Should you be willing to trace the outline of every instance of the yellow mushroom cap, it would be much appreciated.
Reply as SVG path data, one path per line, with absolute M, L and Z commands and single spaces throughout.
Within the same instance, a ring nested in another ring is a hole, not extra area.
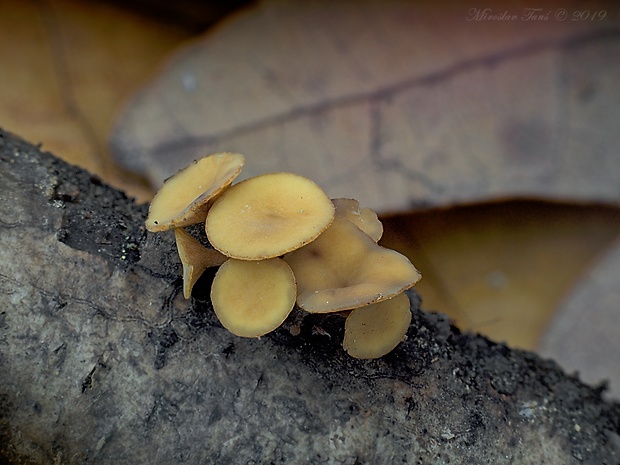
M 377 243 L 382 236 L 383 232 L 383 226 L 376 213 L 371 208 L 360 208 L 359 202 L 355 199 L 341 198 L 331 199 L 336 209 L 336 216 L 344 218 L 352 222 L 360 229 L 369 236 Z
M 206 231 L 209 240 L 213 247 L 230 257 L 245 260 L 258 260 L 277 257 L 296 249 L 312 241 L 322 233 L 332 222 L 335 214 L 335 208 L 330 200 L 320 187 L 308 179 L 293 173 L 272 173 L 254 177 L 241 182 L 227 190 L 213 205 L 207 216 Z
M 348 316 L 345 323 L 345 330 L 343 344 L 344 349 L 353 357 L 360 359 L 369 359 L 382 357 L 391 351 L 404 339 L 411 320 L 410 302 L 407 294 L 401 293 L 391 299 L 353 310 Z
M 184 298 L 189 299 L 194 285 L 206 268 L 222 265 L 228 258 L 216 250 L 206 248 L 197 240 L 181 228 L 174 229 L 177 247 L 177 249 L 183 266 Z
M 210 205 L 217 196 L 232 183 L 239 174 L 245 162 L 244 156 L 237 153 L 224 152 L 205 157 L 193 163 L 166 180 L 151 202 L 146 222 L 147 230 L 155 232 L 186 226 L 204 221 Z
M 420 279 L 421 275 L 406 257 L 395 251 L 381 247 L 352 223 L 342 218 L 336 217 L 330 227 L 313 242 L 284 256 L 296 276 L 298 291 L 297 304 L 306 311 L 314 313 L 326 313 L 355 308 L 388 299 L 412 286 Z
M 275 329 L 281 325 L 294 307 L 296 295 L 296 289 L 295 278 L 289 266 L 280 257 L 266 260 L 248 261 L 230 259 L 223 264 L 217 272 L 212 283 L 211 296 L 213 307 L 218 318 L 224 327 L 234 334 L 243 337 L 258 337 Z

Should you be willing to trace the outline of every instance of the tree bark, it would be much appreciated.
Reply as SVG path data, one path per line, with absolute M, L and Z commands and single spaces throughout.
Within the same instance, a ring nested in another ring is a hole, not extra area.
M 182 298 L 181 270 L 172 234 L 149 234 L 143 227 L 146 210 L 96 178 L 0 130 L 0 461 L 4 463 L 113 464 L 396 464 L 492 463 L 497 464 L 616 464 L 620 462 L 620 405 L 602 398 L 603 387 L 593 388 L 562 372 L 555 363 L 475 335 L 462 334 L 441 315 L 421 312 L 416 294 L 411 292 L 413 319 L 405 342 L 380 360 L 364 361 L 349 358 L 341 347 L 343 320 L 338 316 L 304 316 L 297 310 L 281 328 L 260 339 L 240 339 L 222 328 L 213 314 L 208 296 L 210 275 L 200 279 L 189 302 Z

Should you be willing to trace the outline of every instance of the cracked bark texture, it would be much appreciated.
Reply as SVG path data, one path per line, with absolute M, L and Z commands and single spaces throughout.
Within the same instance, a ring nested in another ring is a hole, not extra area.
M 372 361 L 352 360 L 340 347 L 343 322 L 339 316 L 293 316 L 278 330 L 260 339 L 241 339 L 224 330 L 214 317 L 208 297 L 209 275 L 200 280 L 190 301 L 182 299 L 179 263 L 171 234 L 148 234 L 143 227 L 146 210 L 84 171 L 71 166 L 5 132 L 0 132 L 0 328 L 0 459 L 3 463 L 194 464 L 395 464 L 493 463 L 498 464 L 617 464 L 620 460 L 620 405 L 603 399 L 603 387 L 593 388 L 562 372 L 555 363 L 457 330 L 442 316 L 421 311 L 415 293 L 411 293 L 413 318 L 406 341 L 385 358 Z M 292 336 L 292 324 L 300 324 L 301 334 Z

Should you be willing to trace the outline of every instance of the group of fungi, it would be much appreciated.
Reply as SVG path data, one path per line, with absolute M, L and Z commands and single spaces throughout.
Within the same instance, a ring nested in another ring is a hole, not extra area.
M 167 180 L 152 200 L 146 222 L 147 229 L 152 232 L 174 230 L 178 251 L 183 265 L 184 297 L 189 298 L 196 282 L 206 268 L 219 266 L 211 286 L 211 299 L 216 315 L 223 326 L 236 335 L 244 337 L 259 337 L 279 327 L 296 305 L 308 313 L 325 313 L 338 312 L 346 316 L 343 346 L 351 356 L 364 359 L 381 357 L 397 346 L 404 338 L 411 319 L 409 298 L 404 292 L 420 279 L 420 274 L 406 257 L 377 243 L 383 234 L 382 224 L 370 208 L 361 208 L 355 199 L 330 199 L 317 184 L 297 174 L 282 172 L 259 175 L 232 185 L 245 163 L 244 155 L 226 152 L 208 156 L 194 162 Z M 185 230 L 186 226 L 205 222 L 205 231 L 209 244 L 204 245 Z

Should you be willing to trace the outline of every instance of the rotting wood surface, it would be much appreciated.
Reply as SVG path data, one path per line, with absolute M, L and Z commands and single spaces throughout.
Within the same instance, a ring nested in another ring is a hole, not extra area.
M 340 347 L 343 320 L 336 316 L 291 317 L 285 326 L 260 339 L 241 339 L 227 332 L 215 319 L 208 298 L 208 277 L 199 282 L 190 301 L 183 300 L 179 265 L 172 234 L 151 235 L 143 227 L 146 209 L 84 172 L 4 132 L 0 132 L 0 434 L 0 459 L 3 463 L 194 464 L 298 463 L 393 464 L 493 463 L 498 464 L 613 464 L 620 462 L 620 404 L 602 400 L 602 389 L 589 387 L 561 371 L 554 362 L 458 331 L 441 315 L 424 313 L 412 292 L 413 319 L 406 341 L 386 357 L 371 362 L 349 358 Z M 293 337 L 290 326 L 300 322 L 301 333 Z

